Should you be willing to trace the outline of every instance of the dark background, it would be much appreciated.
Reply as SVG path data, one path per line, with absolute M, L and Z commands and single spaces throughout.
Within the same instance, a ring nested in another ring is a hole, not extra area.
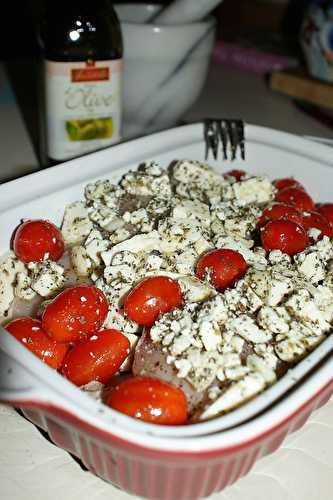
M 222 4 L 214 13 L 218 20 L 218 37 L 228 39 L 240 36 L 256 35 L 261 41 L 266 39 L 269 41 L 273 35 L 278 34 L 289 39 L 297 39 L 300 22 L 305 6 L 309 0 L 282 0 L 278 2 L 271 0 L 225 0 Z M 38 45 L 36 39 L 36 30 L 44 2 L 49 0 L 12 0 L 6 3 L 7 13 L 2 12 L 0 24 L 0 59 L 5 60 L 29 57 L 38 54 Z M 170 0 L 150 1 L 156 3 L 168 4 Z M 121 0 L 116 3 L 127 3 Z

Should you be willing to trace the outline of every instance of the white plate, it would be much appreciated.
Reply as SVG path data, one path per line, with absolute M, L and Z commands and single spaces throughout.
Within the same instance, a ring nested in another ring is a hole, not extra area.
M 11 234 L 22 218 L 47 218 L 60 225 L 65 204 L 83 198 L 83 188 L 89 182 L 99 178 L 109 178 L 115 182 L 130 169 L 135 169 L 141 161 L 154 160 L 166 166 L 174 159 L 186 158 L 204 160 L 204 149 L 202 124 L 181 127 L 122 144 L 11 182 L 0 187 L 0 223 L 2 229 L 0 239 L 0 253 L 7 251 Z M 97 404 L 62 377 L 44 365 L 4 332 L 0 332 L 0 399 L 34 398 L 45 401 L 56 401 L 74 413 L 85 417 L 99 427 L 108 427 L 111 422 L 131 432 L 153 436 L 181 438 L 209 434 L 238 425 L 264 410 L 294 386 L 322 359 L 333 349 L 333 336 L 324 341 L 316 350 L 269 389 L 239 409 L 211 421 L 184 427 L 153 426 L 129 418 L 103 406 Z M 287 176 L 293 176 L 306 186 L 317 201 L 327 201 L 331 199 L 331 187 L 333 183 L 333 160 L 330 148 L 295 136 L 264 128 L 247 125 L 246 130 L 246 162 L 208 161 L 213 166 L 220 171 L 232 168 L 244 168 L 247 172 L 266 175 L 271 179 Z M 13 365 L 17 374 L 14 385 L 5 368 Z

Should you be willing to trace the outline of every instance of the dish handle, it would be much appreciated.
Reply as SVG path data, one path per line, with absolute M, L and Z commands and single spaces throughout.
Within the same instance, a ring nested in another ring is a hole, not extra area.
M 33 368 L 36 362 L 39 364 L 40 360 L 23 346 L 2 327 L 0 325 L 0 403 L 16 406 L 29 406 L 29 402 L 33 402 L 35 406 L 38 401 L 43 401 L 47 400 L 45 389 L 38 376 L 36 370 L 33 369 L 29 370 L 29 365 Z

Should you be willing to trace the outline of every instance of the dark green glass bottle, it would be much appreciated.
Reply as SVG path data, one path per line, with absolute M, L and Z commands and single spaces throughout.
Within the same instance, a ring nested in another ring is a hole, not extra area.
M 44 107 L 44 144 L 46 163 L 51 164 L 66 160 L 110 145 L 119 141 L 121 137 L 122 105 L 122 55 L 123 51 L 120 25 L 116 14 L 109 0 L 96 0 L 88 2 L 80 0 L 59 0 L 55 2 L 46 2 L 43 21 L 41 25 L 40 35 L 43 57 Z

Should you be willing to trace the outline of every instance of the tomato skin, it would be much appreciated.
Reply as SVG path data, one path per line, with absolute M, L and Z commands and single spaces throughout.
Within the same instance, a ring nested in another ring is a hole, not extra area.
M 209 271 L 210 276 L 209 281 L 217 290 L 222 291 L 227 288 L 231 287 L 240 279 L 245 275 L 248 266 L 243 256 L 238 252 L 230 249 L 226 249 L 218 249 L 212 250 L 202 256 L 199 260 L 196 267 L 196 275 L 200 280 L 204 280 Z
M 322 203 L 324 204 L 319 204 L 316 206 L 316 210 L 332 225 L 333 225 L 333 203 Z
M 130 343 L 126 336 L 114 329 L 108 329 L 96 333 L 87 340 L 76 345 L 68 351 L 63 364 L 62 371 L 63 375 L 73 383 L 78 386 L 84 385 L 92 381 L 99 381 L 105 385 L 118 370 L 130 352 Z
M 233 169 L 233 170 L 228 171 L 224 173 L 223 177 L 225 178 L 230 177 L 234 177 L 238 183 L 239 180 L 240 181 L 243 176 L 246 175 L 246 172 L 242 170 L 237 169 Z
M 263 247 L 268 252 L 272 250 L 277 249 L 291 256 L 304 250 L 309 244 L 309 238 L 304 228 L 294 222 L 286 220 L 275 220 L 267 223 L 265 227 L 261 231 L 261 239 Z
M 104 293 L 95 286 L 81 285 L 66 289 L 54 298 L 52 302 L 45 307 L 42 317 L 42 325 L 47 334 L 52 338 L 60 342 L 73 342 L 85 340 L 98 331 L 102 326 L 106 318 L 108 311 L 108 303 Z
M 130 319 L 140 325 L 149 327 L 152 326 L 160 314 L 167 312 L 173 309 L 182 307 L 183 303 L 182 293 L 180 287 L 176 281 L 166 276 L 155 276 L 146 278 L 135 286 L 128 294 L 124 301 L 124 314 Z
M 127 379 L 111 388 L 106 404 L 117 411 L 146 422 L 162 425 L 181 425 L 187 423 L 187 402 L 184 394 L 182 390 L 164 381 L 148 377 L 143 377 L 140 376 Z
M 5 327 L 5 329 L 24 345 L 28 349 L 52 368 L 56 369 L 60 368 L 69 346 L 64 343 L 59 343 L 49 337 L 43 329 L 41 321 L 39 320 L 28 317 L 23 317 L 10 321 Z
M 318 212 L 312 211 L 314 212 L 305 212 L 303 215 L 303 220 L 302 225 L 307 232 L 310 228 L 315 228 L 321 231 L 321 233 L 317 239 L 319 240 L 323 238 L 323 236 L 328 236 L 329 238 L 333 238 L 333 228 L 325 218 Z
M 286 188 L 278 192 L 276 196 L 276 201 L 289 204 L 295 206 L 299 209 L 303 211 L 314 211 L 315 205 L 310 195 L 303 190 L 299 188 L 295 187 L 289 187 L 291 188 Z
M 295 187 L 299 189 L 305 190 L 302 184 L 300 183 L 296 180 L 292 178 L 280 178 L 282 179 L 277 179 L 274 181 L 273 182 L 274 185 L 279 191 L 290 187 Z
M 61 257 L 64 251 L 64 243 L 61 232 L 55 225 L 48 221 L 44 220 L 29 220 L 21 224 L 16 231 L 14 236 L 13 245 L 14 251 L 17 257 L 22 261 L 26 263 L 36 261 L 41 261 L 45 259 L 56 261 Z
M 271 220 L 276 220 L 283 219 L 290 220 L 298 224 L 302 225 L 302 213 L 294 206 L 282 203 L 276 203 L 270 207 L 265 209 L 261 215 L 258 222 L 258 226 L 261 227 Z

